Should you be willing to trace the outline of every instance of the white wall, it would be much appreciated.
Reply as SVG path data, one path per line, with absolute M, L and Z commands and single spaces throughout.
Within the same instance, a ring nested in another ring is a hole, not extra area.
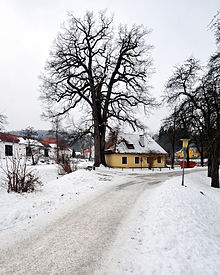
M 12 146 L 13 156 L 16 157 L 25 157 L 26 155 L 26 146 L 23 144 L 14 143 L 8 142 L 4 142 L 0 141 L 0 159 L 7 157 L 5 155 L 5 145 L 10 145 Z
M 24 144 L 18 143 L 4 142 L 0 141 L 0 159 L 2 159 L 6 157 L 5 154 L 5 145 L 11 145 L 13 149 L 13 157 L 26 157 L 26 145 Z M 49 158 L 51 159 L 56 158 L 56 148 L 45 148 L 46 149 L 48 149 Z M 70 150 L 68 151 L 64 150 L 60 150 L 59 153 L 60 156 L 64 155 L 69 157 L 70 159 L 72 156 L 72 151 Z M 43 148 L 39 148 L 39 156 L 40 156 L 44 157 L 44 148 Z

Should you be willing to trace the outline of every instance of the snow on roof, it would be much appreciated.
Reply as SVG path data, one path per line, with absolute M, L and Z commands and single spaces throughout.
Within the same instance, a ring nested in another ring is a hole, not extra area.
M 30 139 L 20 136 L 10 134 L 6 133 L 0 133 L 0 141 L 12 143 L 17 143 L 28 146 L 30 144 L 32 146 L 37 146 L 41 147 L 44 145 L 41 142 L 35 139 Z
M 113 145 L 105 150 L 108 151 L 113 151 L 116 153 L 138 153 L 147 154 L 152 153 L 163 154 L 167 154 L 167 152 L 155 141 L 148 135 L 144 134 L 145 135 L 141 135 L 143 138 L 143 147 L 140 142 L 140 135 L 138 134 L 134 134 L 118 132 L 117 141 L 115 145 Z
M 19 144 L 23 144 L 27 146 L 30 144 L 32 146 L 37 146 L 42 147 L 43 145 L 42 143 L 35 139 L 29 139 L 22 137 L 17 138 L 19 139 Z
M 54 138 L 52 137 L 47 136 L 41 141 L 44 146 L 47 146 L 52 148 L 56 148 L 57 146 L 57 138 Z M 61 150 L 70 151 L 72 150 L 70 149 L 69 149 L 63 141 L 59 140 L 58 139 L 58 143 L 61 148 Z

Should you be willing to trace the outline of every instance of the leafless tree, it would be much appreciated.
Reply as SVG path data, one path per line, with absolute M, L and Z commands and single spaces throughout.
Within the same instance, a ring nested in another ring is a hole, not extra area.
M 1 114 L 0 115 L 0 131 L 1 131 L 4 129 L 4 125 L 7 124 L 7 117 L 5 115 Z
M 30 126 L 23 130 L 22 131 L 23 136 L 27 139 L 28 143 L 28 144 L 26 148 L 26 154 L 27 156 L 31 156 L 32 161 L 32 165 L 36 165 L 38 161 L 39 153 L 40 155 L 40 150 L 39 146 L 35 146 L 37 145 L 33 143 L 33 140 L 36 140 L 36 138 L 38 135 L 37 131 L 34 130 L 34 128 Z
M 152 71 L 152 62 L 150 54 L 151 46 L 145 42 L 149 32 L 145 27 L 133 25 L 131 28 L 120 25 L 118 30 L 114 29 L 112 17 L 108 17 L 105 12 L 100 12 L 97 17 L 91 12 L 87 12 L 83 18 L 77 18 L 71 13 L 68 14 L 68 20 L 67 24 L 63 26 L 63 30 L 58 35 L 45 68 L 45 72 L 42 76 L 41 98 L 48 109 L 55 109 L 58 115 L 62 115 L 79 106 L 89 114 L 87 115 L 91 120 L 90 127 L 93 127 L 95 152 L 95 166 L 99 166 L 101 163 L 105 165 L 104 151 L 105 143 L 106 129 L 115 121 L 121 121 L 130 124 L 133 128 L 141 125 L 137 119 L 135 113 L 136 108 L 142 108 L 147 111 L 146 107 L 152 106 L 154 101 L 149 95 L 148 78 Z
M 183 123 L 185 123 L 185 128 L 193 125 L 194 128 L 197 123 L 197 130 L 199 127 L 205 136 L 208 144 L 209 160 L 210 167 L 209 174 L 212 178 L 211 187 L 219 187 L 219 168 L 220 136 L 219 132 L 220 126 L 220 103 L 219 66 L 214 62 L 219 62 L 219 57 L 215 55 L 215 59 L 211 58 L 206 72 L 201 75 L 201 68 L 198 61 L 193 58 L 188 59 L 182 66 L 176 67 L 173 75 L 168 81 L 166 88 L 166 97 L 168 103 L 172 103 L 179 104 L 179 116 Z

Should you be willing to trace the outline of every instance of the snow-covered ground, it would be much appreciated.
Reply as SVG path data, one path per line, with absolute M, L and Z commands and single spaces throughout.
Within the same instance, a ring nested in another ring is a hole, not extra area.
M 89 171 L 84 168 L 92 164 L 88 162 L 81 162 L 77 171 L 72 174 L 61 176 L 58 175 L 58 167 L 55 165 L 42 165 L 34 166 L 34 168 L 38 173 L 43 184 L 43 186 L 38 188 L 32 193 L 28 193 L 18 194 L 13 192 L 7 193 L 7 187 L 0 180 L 0 232 L 12 228 L 18 227 L 22 224 L 30 223 L 35 218 L 44 214 L 50 214 L 58 208 L 60 208 L 65 205 L 67 208 L 70 203 L 72 207 L 74 203 L 77 207 L 77 205 L 95 197 L 104 192 L 109 188 L 121 184 L 137 174 L 172 172 L 172 170 L 166 169 L 162 170 L 156 169 L 152 171 L 144 169 L 143 170 L 139 169 L 138 170 L 130 169 L 125 170 L 119 169 L 99 168 L 94 171 Z
M 202 168 L 192 168 L 198 173 L 186 174 L 185 179 L 186 186 L 181 186 L 181 176 L 172 177 L 162 183 L 150 186 L 140 196 L 132 210 L 123 222 L 121 229 L 115 237 L 111 248 L 102 263 L 103 268 L 96 274 L 220 274 L 220 263 L 219 259 L 220 251 L 220 190 L 210 188 L 210 179 L 206 177 L 207 172 Z M 32 193 L 24 194 L 7 193 L 4 187 L 0 186 L 0 242 L 2 248 L 9 246 L 25 237 L 27 233 L 34 232 L 60 217 L 72 209 L 77 209 L 85 203 L 98 197 L 114 187 L 125 185 L 127 189 L 133 186 L 126 186 L 126 182 L 145 181 L 145 175 L 170 174 L 176 173 L 178 169 L 174 171 L 166 169 L 161 171 L 156 169 L 152 171 L 146 170 L 117 169 L 99 168 L 94 171 L 84 170 L 85 163 L 74 173 L 60 177 L 57 173 L 57 165 L 42 165 L 37 167 L 43 183 L 42 187 Z
M 206 176 L 206 170 L 201 172 L 186 175 L 185 180 L 185 187 L 181 186 L 181 176 L 172 178 L 157 187 L 151 190 L 150 194 L 143 194 L 132 213 L 127 220 L 126 232 L 121 231 L 118 236 L 113 249 L 109 254 L 108 260 L 105 261 L 105 269 L 100 273 L 106 274 L 110 274 L 112 269 L 117 274 L 196 274 L 220 274 L 220 190 L 211 188 L 210 181 Z

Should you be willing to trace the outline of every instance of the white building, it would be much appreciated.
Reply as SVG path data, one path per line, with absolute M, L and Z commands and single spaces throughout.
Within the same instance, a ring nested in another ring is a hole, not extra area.
M 46 136 L 41 142 L 45 146 L 45 150 L 47 150 L 48 157 L 52 159 L 56 159 L 57 157 L 57 151 L 58 153 L 60 158 L 64 157 L 71 158 L 72 156 L 72 150 L 69 148 L 62 142 L 58 140 L 58 142 L 56 138 Z M 57 144 L 57 142 L 58 143 L 58 147 Z
M 57 155 L 57 147 L 56 138 L 46 137 L 41 141 L 34 139 L 28 139 L 23 137 L 5 133 L 0 133 L 0 159 L 4 159 L 7 157 L 14 157 L 18 158 L 27 157 L 33 157 L 36 163 L 40 158 L 49 159 L 56 159 Z M 65 157 L 72 158 L 72 150 L 65 145 L 60 143 L 59 148 L 59 157 Z
M 26 155 L 26 145 L 21 143 L 19 137 L 14 135 L 4 133 L 0 133 L 0 159 L 4 159 L 4 158 L 12 156 L 17 157 L 25 157 Z

